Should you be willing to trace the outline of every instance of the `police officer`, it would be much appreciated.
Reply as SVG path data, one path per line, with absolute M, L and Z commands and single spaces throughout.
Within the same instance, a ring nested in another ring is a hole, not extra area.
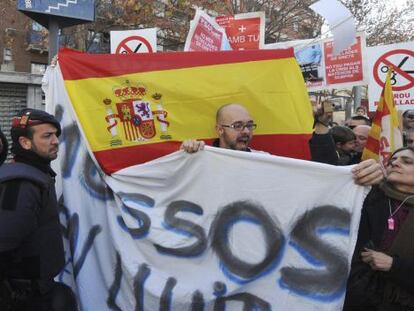
M 13 144 L 11 150 L 14 155 L 14 163 L 4 164 L 0 168 L 0 310 L 27 310 L 40 311 L 49 310 L 70 311 L 77 310 L 76 301 L 70 288 L 53 280 L 63 268 L 65 262 L 62 237 L 58 215 L 58 209 L 54 183 L 54 179 L 56 175 L 50 166 L 50 162 L 58 157 L 58 137 L 61 132 L 60 124 L 53 116 L 43 111 L 28 108 L 21 111 L 12 121 L 11 135 Z

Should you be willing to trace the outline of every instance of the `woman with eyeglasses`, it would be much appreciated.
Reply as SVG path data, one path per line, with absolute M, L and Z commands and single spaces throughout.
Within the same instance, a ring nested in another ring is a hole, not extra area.
M 391 156 L 386 170 L 387 174 L 386 180 L 378 186 L 373 187 L 364 202 L 358 236 L 349 278 L 344 308 L 347 311 L 374 311 L 414 310 L 414 175 L 414 149 L 410 147 L 405 147 L 395 151 Z

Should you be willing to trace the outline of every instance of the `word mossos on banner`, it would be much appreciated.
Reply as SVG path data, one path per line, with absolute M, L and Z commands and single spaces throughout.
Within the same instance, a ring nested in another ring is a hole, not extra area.
M 388 70 L 392 67 L 391 82 L 392 89 L 394 96 L 394 102 L 398 110 L 413 109 L 414 105 L 414 42 L 402 43 L 371 47 L 367 48 L 367 52 L 369 61 L 370 78 L 368 87 L 369 111 L 375 111 L 383 88 Z
M 123 31 L 110 31 L 111 53 L 114 54 L 124 54 L 147 53 L 152 53 L 157 51 L 157 28 L 150 28 L 148 29 L 131 30 Z
M 106 179 L 114 193 L 119 211 L 123 207 L 118 224 L 131 235 L 125 237 L 126 242 L 120 250 L 121 261 L 134 258 L 126 268 L 126 275 L 142 275 L 146 270 L 147 278 L 141 278 L 139 285 L 145 289 L 137 299 L 153 310 L 166 299 L 162 292 L 169 291 L 171 310 L 194 310 L 195 306 L 205 305 L 208 311 L 221 305 L 228 310 L 243 310 L 248 306 L 257 306 L 258 310 L 271 310 L 278 306 L 284 310 L 340 310 L 345 292 L 345 286 L 356 236 L 364 189 L 354 184 L 348 169 L 330 171 L 334 167 L 309 162 L 257 154 L 248 154 L 209 147 L 195 156 L 178 153 L 147 165 L 127 168 Z M 165 186 L 160 190 L 158 182 L 152 186 L 144 180 L 159 180 L 164 179 Z M 300 189 L 307 189 L 298 199 L 295 195 L 299 181 Z M 248 187 L 243 186 L 245 179 L 250 181 Z M 153 295 L 144 295 L 150 290 Z M 157 289 L 151 286 L 157 283 Z

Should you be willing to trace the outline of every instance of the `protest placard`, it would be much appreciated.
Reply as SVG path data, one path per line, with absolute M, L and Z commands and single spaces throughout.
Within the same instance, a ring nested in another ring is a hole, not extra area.
M 233 50 L 241 50 L 258 49 L 264 47 L 265 25 L 265 12 L 250 12 L 248 13 L 243 13 L 230 16 L 222 16 L 216 17 L 217 23 L 225 29 L 230 45 Z
M 414 109 L 414 42 L 405 42 L 396 44 L 368 47 L 367 52 L 369 62 L 368 66 L 370 74 L 370 78 L 368 87 L 369 111 L 375 111 L 383 88 L 388 70 L 392 67 L 393 72 L 391 76 L 391 82 L 395 105 L 398 110 Z
M 197 10 L 194 18 L 190 24 L 190 30 L 187 37 L 185 44 L 184 51 L 215 51 L 226 50 L 227 43 L 227 39 L 223 28 L 218 25 L 213 18 L 201 10 Z
M 157 51 L 157 28 L 149 28 L 147 29 L 130 30 L 122 31 L 110 31 L 111 53 L 114 54 L 127 54 L 155 52 Z
M 368 80 L 367 75 L 367 67 L 365 53 L 366 46 L 365 37 L 362 33 L 357 35 L 356 39 L 354 44 L 342 51 L 339 55 L 335 56 L 332 54 L 333 42 L 332 38 L 313 40 L 299 40 L 265 45 L 265 49 L 294 47 L 295 52 L 295 56 L 301 68 L 306 85 L 309 91 L 313 91 L 332 88 L 343 88 L 366 84 Z

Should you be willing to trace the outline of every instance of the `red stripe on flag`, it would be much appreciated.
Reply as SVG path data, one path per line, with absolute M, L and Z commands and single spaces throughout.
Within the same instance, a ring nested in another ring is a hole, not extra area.
M 379 147 L 380 147 L 378 139 L 374 138 L 373 136 L 369 136 L 367 140 L 367 142 L 365 148 L 369 150 L 374 153 L 379 154 Z
M 378 126 L 379 127 L 381 127 L 381 123 L 382 119 L 383 116 L 382 111 L 377 110 L 376 112 L 372 123 Z
M 97 77 L 109 77 L 137 73 L 194 67 L 235 63 L 251 61 L 258 61 L 276 59 L 290 58 L 294 57 L 293 47 L 288 49 L 267 50 L 226 51 L 214 52 L 174 52 L 152 53 L 142 53 L 121 55 L 111 54 L 92 54 L 82 53 L 66 49 L 61 49 L 59 53 L 60 67 L 65 80 L 73 80 Z
M 389 112 L 386 114 L 384 110 L 386 105 L 383 102 L 382 105 L 382 110 L 379 110 L 379 105 L 374 116 L 373 122 L 371 122 L 379 127 L 382 127 L 382 118 L 389 113 Z M 383 97 L 380 101 L 380 102 L 383 101 Z
M 383 96 L 382 99 L 384 102 L 382 113 L 383 116 L 390 115 L 390 113 L 389 106 L 387 105 L 391 104 L 391 105 L 394 103 L 387 103 L 387 102 Z
M 108 150 L 96 152 L 94 154 L 99 164 L 106 174 L 111 174 L 119 170 L 130 166 L 147 162 L 178 150 L 181 142 L 163 142 L 158 143 Z M 308 141 L 312 135 L 308 134 L 299 134 L 293 135 L 281 134 L 277 135 L 256 135 L 253 140 L 252 148 L 258 150 L 262 150 L 275 155 L 308 160 L 310 159 L 310 152 L 308 146 Z M 205 140 L 207 144 L 211 145 L 212 140 Z
M 275 134 L 271 135 L 255 135 L 250 148 L 257 150 L 265 151 L 275 155 L 306 160 L 310 160 L 311 156 L 308 142 L 311 137 L 311 134 Z

